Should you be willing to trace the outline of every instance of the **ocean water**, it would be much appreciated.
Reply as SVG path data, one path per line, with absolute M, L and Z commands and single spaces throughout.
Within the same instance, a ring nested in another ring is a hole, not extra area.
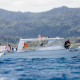
M 80 80 L 80 59 L 79 57 L 77 58 L 68 58 L 70 59 L 66 58 L 32 58 L 30 59 L 26 58 L 28 59 L 22 58 L 12 58 L 0 59 L 0 80 Z

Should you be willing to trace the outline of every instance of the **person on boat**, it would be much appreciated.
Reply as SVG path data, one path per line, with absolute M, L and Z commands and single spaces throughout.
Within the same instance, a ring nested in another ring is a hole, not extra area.
M 40 38 L 41 40 L 42 37 L 39 33 L 38 38 Z
M 11 46 L 7 41 L 7 44 L 5 48 L 8 53 L 11 51 Z
M 16 46 L 16 52 L 18 48 Z
M 39 33 L 38 38 L 43 39 L 50 38 L 48 37 L 42 37 Z
M 71 44 L 69 40 L 69 39 L 65 42 L 64 47 L 67 49 L 69 49 Z
M 41 43 L 40 46 L 43 47 L 43 43 Z
M 23 49 L 24 51 L 27 47 L 27 43 L 25 41 L 24 43 Z

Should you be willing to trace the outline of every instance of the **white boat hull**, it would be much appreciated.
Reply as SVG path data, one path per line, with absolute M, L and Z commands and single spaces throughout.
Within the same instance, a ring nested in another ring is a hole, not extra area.
M 55 50 L 41 51 L 34 51 L 20 52 L 9 53 L 3 52 L 5 53 L 1 54 L 1 58 L 62 58 L 62 57 L 66 58 L 70 58 L 75 57 L 80 55 L 80 49 L 61 49 L 59 50 Z

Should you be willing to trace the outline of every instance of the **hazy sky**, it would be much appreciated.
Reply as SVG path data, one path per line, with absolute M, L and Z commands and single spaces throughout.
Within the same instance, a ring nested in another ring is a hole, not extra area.
M 80 0 L 0 0 L 0 8 L 12 11 L 16 11 L 27 12 L 41 12 L 53 9 L 54 8 L 61 7 L 62 6 L 66 6 L 74 8 L 74 7 L 77 8 L 79 7 L 80 9 Z

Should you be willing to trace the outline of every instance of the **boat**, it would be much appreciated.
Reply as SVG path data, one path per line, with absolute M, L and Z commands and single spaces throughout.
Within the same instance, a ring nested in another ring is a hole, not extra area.
M 0 52 L 4 51 L 6 46 L 0 46 Z
M 80 49 L 78 48 L 73 48 L 65 49 L 63 45 L 64 43 L 61 41 L 65 39 L 63 38 L 61 38 L 57 37 L 55 38 L 41 38 L 43 39 L 37 38 L 24 39 L 20 39 L 18 46 L 18 47 L 17 51 L 12 52 L 8 53 L 5 51 L 2 53 L 1 53 L 0 57 L 3 58 L 63 58 L 61 57 L 68 58 L 72 58 L 76 57 L 80 55 Z M 58 44 L 55 44 L 56 43 Z
M 0 46 L 0 58 L 1 56 L 5 50 L 5 47 L 7 46 Z

